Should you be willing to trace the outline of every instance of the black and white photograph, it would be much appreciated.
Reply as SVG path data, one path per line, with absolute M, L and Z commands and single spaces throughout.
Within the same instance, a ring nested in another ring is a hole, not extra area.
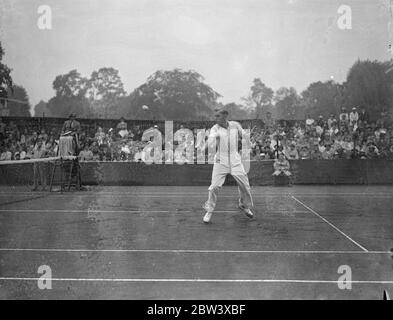
M 0 300 L 128 300 L 143 302 L 138 319 L 188 319 L 215 316 L 247 319 L 254 300 L 390 300 L 393 295 L 393 0 L 16 0 L 0 0 Z

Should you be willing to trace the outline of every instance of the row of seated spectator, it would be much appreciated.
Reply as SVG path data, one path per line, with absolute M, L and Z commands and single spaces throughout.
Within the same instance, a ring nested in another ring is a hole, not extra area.
M 338 116 L 333 114 L 326 120 L 321 115 L 317 119 L 307 116 L 306 120 L 293 123 L 267 121 L 264 126 L 258 125 L 248 127 L 251 131 L 251 159 L 256 160 L 262 160 L 275 159 L 281 151 L 288 160 L 315 159 L 367 159 L 384 158 L 393 159 L 393 125 L 387 121 L 388 117 L 383 114 L 373 123 L 364 108 L 354 108 L 349 112 L 343 108 Z M 114 128 L 104 129 L 100 125 L 97 129 L 83 126 L 79 135 L 80 150 L 79 155 L 81 161 L 143 161 L 145 155 L 143 150 L 147 143 L 142 141 L 143 129 L 137 125 L 130 128 L 123 117 Z M 43 128 L 37 132 L 26 126 L 19 126 L 17 122 L 11 121 L 7 124 L 0 119 L 0 160 L 20 160 L 56 156 L 61 129 L 57 127 Z M 208 129 L 212 123 L 202 123 L 198 129 Z M 171 152 L 170 156 L 176 158 L 184 155 Z M 193 135 L 196 136 L 196 128 Z M 163 157 L 169 155 L 164 153 Z
M 285 124 L 268 126 L 261 130 L 255 130 L 251 136 L 252 146 L 252 158 L 258 160 L 276 158 L 279 152 L 283 152 L 287 159 L 291 160 L 306 159 L 367 159 L 384 158 L 393 159 L 393 127 L 387 116 L 382 113 L 380 118 L 374 122 L 370 122 L 369 117 L 363 107 L 359 113 L 356 107 L 348 114 L 344 108 L 337 118 L 333 113 L 327 120 L 320 116 L 316 120 L 307 115 L 307 119 L 303 122 L 297 122 L 292 127 Z

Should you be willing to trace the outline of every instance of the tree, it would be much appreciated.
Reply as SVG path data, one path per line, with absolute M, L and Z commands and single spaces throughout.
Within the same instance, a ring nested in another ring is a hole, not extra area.
M 124 86 L 119 75 L 119 71 L 113 68 L 101 68 L 97 71 L 94 71 L 91 76 L 88 82 L 88 86 L 87 93 L 89 100 L 96 114 L 106 117 L 109 109 L 113 109 L 119 102 L 120 99 L 126 96 L 126 93 L 124 89 Z
M 53 88 L 56 92 L 56 96 L 62 97 L 66 97 L 85 96 L 87 89 L 88 79 L 84 78 L 80 74 L 77 70 L 72 70 L 66 74 L 57 76 L 53 83 Z
M 45 101 L 41 100 L 34 108 L 34 115 L 35 117 L 48 116 L 50 111 L 48 109 L 48 105 Z
M 147 82 L 136 89 L 133 94 L 134 97 L 133 102 L 135 109 L 143 111 L 142 106 L 148 106 L 150 113 L 157 119 L 186 120 L 205 119 L 212 114 L 212 110 L 217 104 L 217 99 L 221 96 L 208 85 L 204 83 L 204 78 L 198 73 L 192 70 L 186 71 L 179 69 L 175 69 L 171 71 L 157 71 L 147 79 Z
M 120 117 L 124 117 L 128 119 L 143 119 L 142 112 L 142 108 L 138 108 L 140 109 L 139 111 L 136 105 L 135 106 L 133 94 L 131 94 L 124 97 L 118 98 L 116 104 L 112 105 L 107 108 L 107 114 L 109 114 L 111 118 L 115 118 L 119 119 Z
M 320 115 L 327 117 L 331 114 L 338 114 L 342 103 L 342 94 L 343 86 L 332 81 L 322 82 L 318 81 L 310 84 L 308 88 L 301 93 L 302 99 L 305 105 L 306 113 L 315 119 Z
M 7 98 L 10 90 L 12 91 L 13 83 L 10 73 L 11 73 L 11 69 L 6 65 L 2 63 L 2 59 L 5 53 L 0 42 L 0 101 L 2 97 L 3 98 Z
M 242 120 L 251 119 L 253 116 L 252 112 L 250 112 L 250 109 L 246 108 L 242 105 L 238 104 L 231 102 L 233 103 L 229 103 L 224 106 L 224 109 L 228 111 L 231 119 L 236 120 Z
M 282 120 L 296 120 L 304 118 L 304 108 L 301 102 L 301 100 L 295 89 L 292 87 L 289 88 L 283 87 L 276 91 L 274 98 L 275 104 L 276 114 L 276 118 Z
M 82 96 L 73 96 L 69 97 L 63 96 L 55 96 L 48 101 L 45 116 L 52 117 L 63 117 L 63 118 L 67 117 L 72 113 L 76 113 L 77 117 L 88 118 L 92 117 L 92 113 L 88 99 Z
M 271 88 L 267 87 L 258 77 L 253 80 L 253 85 L 251 86 L 249 95 L 245 98 L 243 98 L 247 106 L 255 112 L 257 118 L 262 118 L 264 113 L 271 110 L 266 110 L 271 108 L 274 92 Z
M 388 70 L 392 67 L 390 62 L 367 61 L 361 61 L 359 60 L 350 68 L 345 85 L 345 98 L 344 105 L 348 108 L 360 105 L 362 105 L 369 111 L 371 116 L 378 114 L 384 109 L 392 109 L 393 105 L 393 92 L 392 88 L 393 84 L 393 74 Z
M 9 116 L 31 117 L 30 111 L 31 105 L 30 107 L 29 98 L 26 91 L 22 86 L 14 85 L 12 87 L 8 89 L 8 104 L 7 104 L 9 111 Z
M 89 117 L 92 115 L 90 105 L 86 95 L 88 87 L 88 79 L 83 78 L 77 70 L 72 70 L 66 74 L 57 76 L 53 83 L 53 88 L 55 91 L 56 95 L 47 102 L 45 115 L 51 117 L 67 117 L 71 112 L 75 112 L 78 117 Z

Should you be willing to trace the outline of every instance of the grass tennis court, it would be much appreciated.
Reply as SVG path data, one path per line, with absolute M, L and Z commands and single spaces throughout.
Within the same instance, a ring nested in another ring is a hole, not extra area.
M 204 212 L 201 206 L 207 197 L 207 187 L 89 187 L 87 191 L 64 193 L 30 192 L 27 187 L 0 187 L 0 299 L 257 299 L 381 299 L 383 290 L 393 293 L 393 263 L 391 249 L 393 245 L 393 186 L 324 186 L 252 187 L 256 219 L 250 220 L 237 209 L 237 187 L 226 186 L 221 190 L 216 212 L 208 226 L 201 222 Z M 40 290 L 37 285 L 38 269 L 42 265 L 49 265 L 52 271 L 52 290 Z M 340 276 L 337 269 L 342 265 L 350 266 L 352 273 L 352 290 L 340 290 L 337 282 Z

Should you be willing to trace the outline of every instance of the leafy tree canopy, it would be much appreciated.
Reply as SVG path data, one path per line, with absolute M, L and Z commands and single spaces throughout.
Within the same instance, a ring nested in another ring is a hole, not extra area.
M 13 85 L 13 81 L 10 74 L 11 73 L 11 69 L 6 65 L 2 62 L 3 57 L 5 52 L 4 51 L 0 41 L 0 98 L 7 98 L 9 90 L 13 91 L 12 90 Z
M 184 71 L 180 69 L 176 69 L 169 71 L 158 71 L 149 77 L 146 82 L 134 91 L 134 104 L 139 108 L 146 106 L 156 114 L 157 118 L 179 120 L 191 120 L 200 119 L 205 117 L 212 113 L 212 109 L 217 105 L 217 99 L 221 96 L 208 85 L 204 83 L 204 78 L 198 73 L 192 70 Z
M 17 85 L 14 84 L 11 88 L 8 89 L 8 93 L 7 93 L 9 101 L 8 100 L 7 106 L 9 110 L 9 116 L 31 117 L 30 110 L 31 106 L 29 102 L 29 98 L 26 89 L 21 86 Z

